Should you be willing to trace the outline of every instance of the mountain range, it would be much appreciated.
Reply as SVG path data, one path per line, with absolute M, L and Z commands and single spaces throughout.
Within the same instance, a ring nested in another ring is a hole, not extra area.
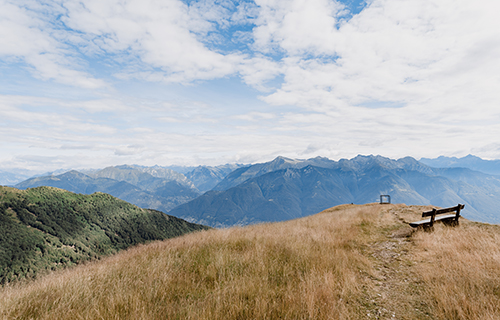
M 284 220 L 306 216 L 333 206 L 348 203 L 362 204 L 379 201 L 379 195 L 390 194 L 393 203 L 400 203 L 420 205 L 450 206 L 460 203 L 467 204 L 463 214 L 470 219 L 500 224 L 500 216 L 497 209 L 500 205 L 500 177 L 464 168 L 432 168 L 410 157 L 394 160 L 379 156 L 358 156 L 349 160 L 343 159 L 338 162 L 322 158 L 317 158 L 301 161 L 279 157 L 270 162 L 235 170 L 210 191 L 191 201 L 174 208 L 169 213 L 187 220 L 218 227 Z
M 107 193 L 142 207 L 155 209 L 190 221 L 217 227 L 286 220 L 312 214 L 335 205 L 347 203 L 364 204 L 378 201 L 381 194 L 390 194 L 393 203 L 400 203 L 420 205 L 450 206 L 460 203 L 467 204 L 463 214 L 470 219 L 492 223 L 500 223 L 500 216 L 497 209 L 500 204 L 500 176 L 456 166 L 463 163 L 484 171 L 494 172 L 496 162 L 469 156 L 461 159 L 451 158 L 424 159 L 420 161 L 410 157 L 395 160 L 380 156 L 360 156 L 350 159 L 336 161 L 321 157 L 303 160 L 278 157 L 272 161 L 250 165 L 227 165 L 215 167 L 163 167 L 119 166 L 85 172 L 70 171 L 63 174 L 32 178 L 14 186 L 23 189 L 44 185 L 62 188 L 73 192 L 89 194 L 98 191 Z M 427 165 L 425 161 L 437 165 L 444 165 L 440 168 Z

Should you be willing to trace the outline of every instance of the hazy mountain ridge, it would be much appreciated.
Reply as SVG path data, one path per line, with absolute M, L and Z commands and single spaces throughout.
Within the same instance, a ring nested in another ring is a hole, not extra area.
M 427 158 L 421 158 L 419 161 L 429 166 L 439 168 L 451 168 L 460 167 L 467 168 L 489 174 L 500 175 L 500 160 L 485 160 L 478 157 L 470 154 L 462 158 L 441 156 L 433 159 Z
M 411 170 L 415 170 L 426 173 L 434 173 L 433 169 L 419 162 L 413 158 L 407 157 L 395 160 L 380 156 L 367 156 L 359 155 L 351 159 L 341 159 L 337 161 L 322 157 L 318 157 L 304 160 L 286 158 L 280 156 L 269 162 L 257 164 L 238 169 L 229 174 L 226 178 L 219 183 L 214 189 L 220 191 L 226 190 L 252 178 L 274 171 L 282 169 L 291 168 L 299 169 L 310 165 L 323 168 L 350 170 L 360 170 L 375 165 L 390 169 L 396 169 L 398 168 Z
M 13 185 L 22 181 L 30 177 L 28 175 L 10 172 L 0 170 L 0 185 Z
M 140 188 L 143 190 L 152 192 L 156 194 L 156 190 L 165 188 L 168 185 L 173 192 L 171 196 L 175 196 L 179 194 L 186 194 L 197 195 L 199 193 L 195 186 L 183 175 L 172 171 L 168 169 L 162 170 L 155 168 L 148 167 L 144 168 L 137 168 L 136 166 L 132 166 L 122 165 L 124 166 L 108 167 L 94 173 L 92 176 L 96 178 L 108 178 L 120 181 L 124 181 Z M 178 190 L 174 190 L 176 185 Z
M 235 164 L 234 165 L 226 164 L 227 165 L 215 166 L 216 167 L 208 166 L 199 166 L 190 171 L 185 174 L 187 178 L 193 182 L 200 192 L 205 192 L 212 189 L 219 183 L 229 174 L 235 170 L 239 168 L 243 167 L 243 165 Z
M 22 191 L 14 188 L 0 187 L 0 284 L 13 280 L 35 275 L 42 270 L 52 270 L 86 260 L 98 258 L 146 241 L 166 239 L 196 230 L 207 229 L 203 226 L 196 225 L 158 211 L 142 209 L 136 206 L 103 193 L 95 193 L 91 195 L 82 195 L 51 187 L 40 187 Z
M 143 208 L 149 208 L 167 212 L 178 205 L 195 198 L 200 194 L 189 182 L 182 183 L 177 180 L 171 180 L 154 177 L 147 173 L 130 166 L 120 166 L 118 167 L 110 167 L 97 171 L 90 176 L 74 170 L 60 175 L 39 177 L 29 179 L 18 184 L 14 187 L 21 189 L 31 188 L 41 186 L 51 186 L 77 193 L 90 194 L 96 192 L 104 192 Z
M 177 181 L 186 183 L 188 185 L 192 186 L 192 184 L 187 177 L 183 174 L 167 168 L 156 165 L 157 166 L 147 167 L 135 165 L 131 165 L 133 167 L 140 170 L 153 176 L 153 177 L 166 179 L 171 180 L 175 180 Z

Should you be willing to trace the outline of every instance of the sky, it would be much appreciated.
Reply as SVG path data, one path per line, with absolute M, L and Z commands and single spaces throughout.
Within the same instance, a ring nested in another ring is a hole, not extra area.
M 266 162 L 278 156 L 304 159 L 319 156 L 337 159 L 372 154 L 395 158 L 475 155 L 487 159 L 500 159 L 500 2 L 496 0 L 258 0 L 252 1 L 196 0 L 0 0 L 0 170 L 19 168 L 42 171 L 70 168 L 100 168 L 119 164 L 160 165 L 207 165 Z

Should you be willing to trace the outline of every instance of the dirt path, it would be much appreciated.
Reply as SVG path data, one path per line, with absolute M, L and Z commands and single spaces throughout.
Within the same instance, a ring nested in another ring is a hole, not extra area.
M 418 209 L 393 207 L 380 211 L 380 232 L 378 237 L 370 244 L 365 252 L 374 263 L 374 273 L 366 276 L 366 315 L 368 319 L 430 319 L 425 312 L 425 306 L 420 306 L 416 299 L 419 286 L 415 275 L 412 271 L 411 246 L 412 248 L 411 236 L 414 231 L 400 215 L 401 210 L 416 210 Z

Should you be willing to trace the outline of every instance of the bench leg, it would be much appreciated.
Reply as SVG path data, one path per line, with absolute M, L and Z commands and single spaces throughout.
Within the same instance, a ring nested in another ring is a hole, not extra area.
M 422 224 L 424 225 L 419 225 L 417 228 L 417 230 L 421 230 L 425 232 L 430 232 L 434 231 L 434 229 L 433 225 L 429 224 Z
M 433 208 L 432 213 L 430 220 L 430 227 L 434 227 L 433 226 L 435 219 L 436 214 L 436 210 L 437 209 Z
M 452 220 L 445 220 L 441 221 L 444 222 L 442 223 L 448 226 L 454 227 L 459 225 L 458 221 L 454 219 Z
M 459 224 L 459 220 L 461 208 L 461 207 L 460 203 L 457 208 L 455 220 L 455 226 L 458 226 Z

